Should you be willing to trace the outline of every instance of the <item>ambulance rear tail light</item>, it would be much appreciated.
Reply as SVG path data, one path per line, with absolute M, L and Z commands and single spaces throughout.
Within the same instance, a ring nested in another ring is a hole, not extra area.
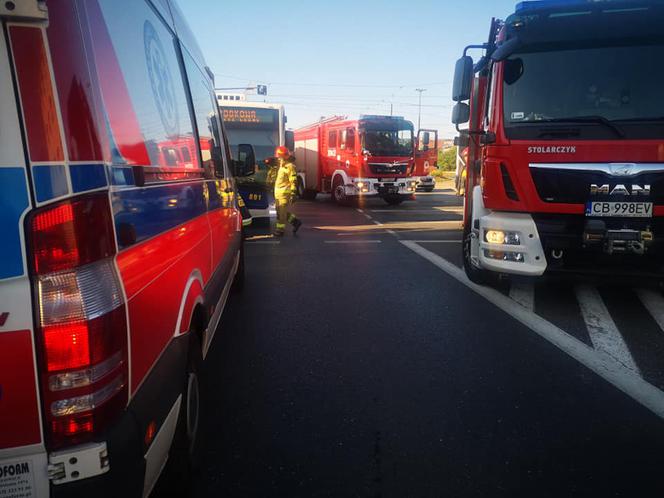
M 44 409 L 50 448 L 84 442 L 103 431 L 126 407 L 128 392 L 128 352 L 125 304 L 120 281 L 112 258 L 116 252 L 111 211 L 107 195 L 99 194 L 79 198 L 48 207 L 35 213 L 29 222 L 32 256 L 32 272 L 37 304 L 37 324 Z

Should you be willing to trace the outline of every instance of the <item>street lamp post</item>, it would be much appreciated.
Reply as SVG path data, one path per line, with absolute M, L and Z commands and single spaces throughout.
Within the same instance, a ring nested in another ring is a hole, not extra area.
M 421 121 L 421 104 L 422 92 L 426 91 L 426 89 L 417 88 L 416 90 L 419 94 L 418 113 L 418 130 L 420 129 Z

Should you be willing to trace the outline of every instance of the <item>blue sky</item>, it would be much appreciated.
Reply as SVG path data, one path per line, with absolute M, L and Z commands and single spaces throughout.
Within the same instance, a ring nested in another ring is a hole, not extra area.
M 295 128 L 329 115 L 389 114 L 391 101 L 396 115 L 403 115 L 417 126 L 417 88 L 425 88 L 422 99 L 422 127 L 439 129 L 443 137 L 450 138 L 455 134 L 449 121 L 451 106 L 451 84 L 454 62 L 460 56 L 465 45 L 486 41 L 491 17 L 505 18 L 513 9 L 516 0 L 412 0 L 408 1 L 350 0 L 323 1 L 269 0 L 222 1 L 218 0 L 177 0 L 193 29 L 209 66 L 216 75 L 216 87 L 233 87 L 260 84 L 268 84 L 268 101 L 285 104 L 289 127 Z

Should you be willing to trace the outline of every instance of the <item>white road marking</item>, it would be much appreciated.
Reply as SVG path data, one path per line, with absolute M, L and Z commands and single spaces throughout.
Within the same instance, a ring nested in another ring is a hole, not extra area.
M 377 243 L 382 243 L 382 241 L 380 240 L 370 239 L 367 239 L 363 240 L 325 240 L 324 243 L 331 244 L 356 244 Z
M 247 244 L 256 245 L 277 245 L 281 243 L 281 241 L 279 240 L 257 240 L 253 241 L 246 241 Z
M 664 330 L 664 297 L 659 293 L 650 289 L 639 289 L 636 291 L 639 298 L 649 312 L 662 330 Z
M 462 269 L 458 268 L 441 257 L 412 241 L 406 241 L 402 240 L 401 243 L 455 279 L 499 308 L 583 365 L 661 418 L 664 418 L 664 392 L 651 385 L 633 371 L 602 350 L 595 350 L 568 334 L 558 327 L 513 301 L 508 297 L 493 289 L 477 285 L 469 281 Z
M 420 240 L 409 240 L 410 242 L 421 243 L 453 243 L 457 244 L 462 242 L 462 240 L 454 240 L 444 239 L 430 240 L 422 239 Z
M 511 283 L 510 288 L 509 297 L 516 302 L 525 308 L 531 311 L 534 311 L 534 286 L 532 282 L 517 281 Z
M 378 213 L 401 214 L 440 214 L 442 210 L 434 209 L 404 209 L 400 210 L 392 209 L 375 209 L 370 211 L 373 213 Z
M 594 348 L 605 352 L 634 372 L 639 374 L 639 370 L 625 342 L 598 291 L 594 286 L 580 285 L 574 288 L 581 312 Z

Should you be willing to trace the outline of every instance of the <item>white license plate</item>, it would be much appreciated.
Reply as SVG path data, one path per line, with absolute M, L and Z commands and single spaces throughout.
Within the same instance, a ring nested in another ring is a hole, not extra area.
M 624 217 L 649 218 L 653 216 L 653 202 L 588 202 L 586 205 L 586 216 L 603 217 Z

